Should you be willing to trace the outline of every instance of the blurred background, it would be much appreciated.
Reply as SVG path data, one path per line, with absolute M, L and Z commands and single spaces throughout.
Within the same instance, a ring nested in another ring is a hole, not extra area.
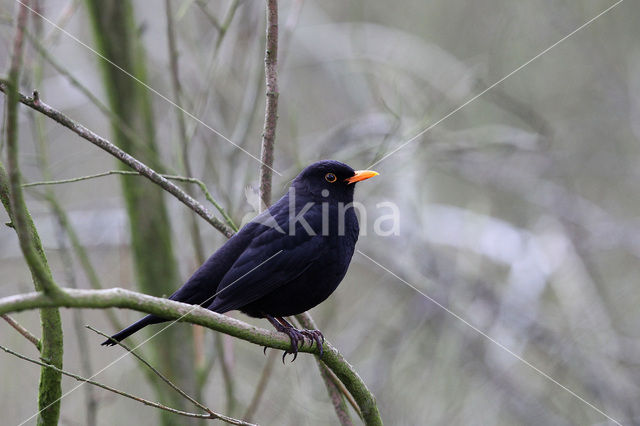
M 640 424 L 640 172 L 640 50 L 638 27 L 640 3 L 625 1 L 391 155 L 384 157 L 615 3 L 611 0 L 557 2 L 549 0 L 370 1 L 330 2 L 286 0 L 280 1 L 279 112 L 275 153 L 274 199 L 283 194 L 292 178 L 308 163 L 330 157 L 359 169 L 372 167 L 382 175 L 358 187 L 355 198 L 368 208 L 358 249 L 465 320 L 468 325 L 357 252 L 344 282 L 329 300 L 311 312 L 326 337 L 346 356 L 376 396 L 384 422 L 391 425 L 442 424 L 469 425 L 604 425 L 612 421 L 514 357 L 520 356 L 622 424 Z M 39 0 L 40 12 L 74 37 L 104 54 L 200 119 L 205 126 L 98 58 L 97 54 L 33 15 L 30 21 L 21 91 L 39 90 L 42 100 L 164 172 L 200 178 L 236 224 L 256 213 L 259 162 L 207 128 L 213 128 L 258 158 L 264 113 L 264 2 L 187 0 L 81 1 Z M 65 184 L 27 188 L 27 202 L 44 243 L 57 284 L 68 287 L 123 287 L 157 295 L 172 293 L 226 238 L 143 177 L 112 175 Z M 142 352 L 215 410 L 240 418 L 246 413 L 266 365 L 271 374 L 252 420 L 265 425 L 337 424 L 337 419 L 313 358 L 303 354 L 291 365 L 249 343 L 181 323 L 143 347 Z M 20 159 L 25 182 L 74 178 L 121 168 L 115 159 L 53 122 L 20 107 Z M 65 369 L 88 376 L 122 355 L 122 349 L 99 347 L 100 337 L 82 327 L 85 323 L 109 332 L 142 316 L 134 311 L 63 310 Z M 188 424 L 186 418 L 160 416 L 156 410 L 85 385 L 62 400 L 61 424 L 171 424 Z M 0 410 L 5 424 L 18 424 L 36 412 L 39 368 L 0 353 Z M 30 291 L 34 288 L 13 230 L 3 226 L 0 230 L 0 297 Z M 172 398 L 129 356 L 98 375 L 95 379 L 153 400 Z M 0 0 L 0 70 L 7 71 L 17 2 Z M 377 204 L 394 202 L 400 215 L 398 235 L 376 235 L 373 221 L 390 212 Z M 37 358 L 31 344 L 2 322 L 0 343 Z M 35 310 L 14 317 L 39 336 L 39 315 Z M 213 210 L 197 185 L 185 185 L 193 195 Z M 232 316 L 268 329 L 268 323 L 233 312 Z M 173 80 L 171 39 L 180 87 Z M 512 355 L 472 328 L 469 323 L 510 350 Z M 63 391 L 71 390 L 78 382 L 63 378 Z

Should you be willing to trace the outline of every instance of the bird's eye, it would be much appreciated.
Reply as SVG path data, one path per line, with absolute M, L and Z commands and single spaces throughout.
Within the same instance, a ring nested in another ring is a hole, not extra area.
M 325 180 L 330 183 L 334 183 L 337 179 L 337 177 L 332 173 L 327 173 L 325 176 Z

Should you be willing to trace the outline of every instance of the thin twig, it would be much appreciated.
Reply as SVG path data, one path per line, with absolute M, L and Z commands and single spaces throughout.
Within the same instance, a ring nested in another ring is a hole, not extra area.
M 61 226 L 64 230 L 68 238 L 72 248 L 89 282 L 90 286 L 94 289 L 102 289 L 104 288 L 87 252 L 86 248 L 81 244 L 80 239 L 75 229 L 70 222 L 67 212 L 63 209 L 53 193 L 45 193 L 44 197 L 50 204 Z M 113 310 L 104 310 L 105 315 L 111 324 L 116 329 L 122 329 L 124 326 Z
M 49 117 L 60 124 L 68 128 L 81 137 L 109 153 L 141 174 L 160 186 L 194 211 L 227 237 L 231 237 L 234 233 L 232 229 L 218 219 L 206 208 L 191 196 L 148 166 L 84 126 L 75 122 L 59 111 L 42 102 L 38 95 L 35 91 L 33 97 L 27 97 L 18 93 L 20 102 Z M 7 81 L 0 79 L 0 91 L 5 92 L 9 91 Z
M 174 18 L 171 6 L 171 0 L 165 0 L 165 9 L 167 21 L 167 35 L 170 64 L 170 69 L 173 97 L 178 106 L 175 110 L 178 125 L 181 154 L 184 172 L 188 176 L 192 176 L 193 174 L 189 157 L 189 141 L 187 134 L 185 117 L 182 111 L 183 107 L 182 98 L 182 88 L 179 76 L 179 72 L 178 51 L 175 32 Z M 196 255 L 198 259 L 199 264 L 205 261 L 204 247 L 195 216 L 190 214 L 189 217 L 189 222 L 191 237 Z M 193 197 L 192 189 L 188 187 L 185 191 Z M 196 354 L 196 360 L 200 355 Z M 193 344 L 197 347 L 199 345 Z
M 58 73 L 67 78 L 68 82 L 78 90 L 94 105 L 115 124 L 115 126 L 134 142 L 141 138 L 136 134 L 134 130 L 107 106 L 84 85 L 56 60 L 54 56 L 50 54 L 40 41 L 26 30 L 25 33 L 31 44 L 44 60 L 55 69 Z M 139 144 L 136 146 L 142 148 L 143 144 Z
M 6 314 L 0 316 L 12 327 L 32 343 L 33 343 L 39 352 L 41 349 L 41 343 L 39 339 L 10 316 Z
M 188 400 L 198 407 L 212 415 L 218 415 L 186 393 L 171 381 L 137 353 L 133 351 L 126 345 L 118 341 L 112 339 L 109 335 L 98 330 L 88 325 L 85 325 L 86 328 L 104 337 L 105 337 L 124 349 L 136 358 L 147 367 L 163 381 L 186 399 Z
M 266 95 L 265 116 L 261 148 L 260 185 L 259 190 L 260 206 L 260 210 L 267 207 L 271 204 L 273 155 L 277 120 L 278 96 L 279 96 L 277 80 L 278 32 L 278 4 L 277 0 L 267 0 L 266 5 L 266 32 L 265 67 Z
M 189 417 L 204 419 L 219 419 L 231 424 L 240 425 L 246 425 L 251 426 L 252 424 L 236 419 L 215 413 L 203 414 L 193 413 L 175 409 L 156 402 L 151 401 L 128 393 L 98 382 L 80 376 L 69 372 L 50 364 L 27 357 L 0 345 L 0 349 L 23 360 L 51 369 L 59 373 L 75 379 L 75 380 L 91 384 L 117 394 L 139 402 L 143 404 L 176 414 Z
M 334 404 L 334 407 L 339 418 L 341 420 L 346 416 L 348 419 L 348 414 L 340 404 L 336 404 L 334 400 L 335 392 L 338 391 L 344 396 L 361 419 L 364 419 L 361 411 L 357 403 L 354 398 L 337 376 L 318 358 L 316 358 L 318 365 L 331 399 Z M 306 329 L 317 329 L 315 322 L 308 312 L 306 312 L 295 316 L 302 327 Z M 326 379 L 328 378 L 332 381 L 330 382 Z
M 196 184 L 200 187 L 205 197 L 220 213 L 224 218 L 227 223 L 234 231 L 238 230 L 237 226 L 223 208 L 212 196 L 203 182 L 196 178 L 182 176 L 163 174 L 159 175 L 168 180 L 173 180 L 183 182 Z M 46 181 L 40 181 L 28 183 L 21 185 L 25 188 L 39 186 L 63 184 L 76 182 L 112 175 L 144 176 L 143 173 L 134 171 L 112 170 L 106 172 L 66 179 Z
M 330 371 L 320 360 L 316 359 L 319 366 L 320 372 L 329 394 L 329 396 L 341 426 L 353 426 L 353 423 L 349 415 L 345 400 L 340 390 L 336 385 Z

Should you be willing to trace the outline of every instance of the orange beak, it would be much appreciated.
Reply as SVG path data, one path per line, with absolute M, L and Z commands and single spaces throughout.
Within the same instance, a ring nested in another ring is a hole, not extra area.
M 360 170 L 355 172 L 354 176 L 344 180 L 349 184 L 352 184 L 360 181 L 368 179 L 375 176 L 379 175 L 379 173 L 374 171 L 368 170 Z

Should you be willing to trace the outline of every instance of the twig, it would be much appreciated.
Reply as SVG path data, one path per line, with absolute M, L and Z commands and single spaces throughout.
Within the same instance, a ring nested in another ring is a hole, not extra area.
M 61 226 L 67 234 L 72 248 L 89 282 L 90 286 L 94 289 L 103 289 L 100 279 L 91 261 L 86 249 L 81 243 L 77 233 L 70 221 L 66 211 L 62 208 L 54 194 L 47 192 L 44 196 L 50 204 Z M 105 315 L 115 329 L 122 329 L 123 325 L 116 315 L 112 310 L 105 310 Z
M 278 358 L 278 353 L 272 350 L 269 354 L 261 375 L 250 403 L 243 417 L 243 420 L 250 422 L 255 415 L 260 402 L 263 396 L 272 373 L 275 362 Z
M 106 290 L 85 290 L 61 289 L 61 294 L 50 296 L 40 293 L 30 293 L 0 298 L 0 315 L 12 312 L 48 307 L 94 308 L 101 309 L 115 307 L 132 309 L 170 319 L 180 319 L 180 321 L 196 324 L 239 338 L 254 344 L 284 350 L 291 350 L 291 341 L 285 334 L 259 328 L 222 314 L 218 314 L 201 307 L 146 295 L 123 289 L 115 288 Z M 336 375 L 354 398 L 363 415 L 364 422 L 369 425 L 381 425 L 382 421 L 373 395 L 356 372 L 335 347 L 325 340 L 322 360 Z M 299 352 L 318 353 L 318 348 L 307 346 L 299 348 Z
M 196 4 L 200 9 L 204 15 L 219 32 L 221 28 L 221 24 L 219 23 L 217 18 L 209 11 L 207 7 L 207 3 L 203 0 L 196 0 Z
M 320 372 L 329 394 L 330 399 L 333 405 L 341 426 L 353 426 L 353 423 L 349 415 L 347 407 L 341 390 L 337 387 L 331 372 L 321 361 L 316 359 L 319 366 Z
M 25 328 L 16 321 L 10 316 L 5 314 L 1 316 L 7 323 L 32 343 L 33 343 L 39 352 L 41 349 L 41 343 L 39 339 Z
M 261 153 L 260 179 L 259 196 L 261 202 L 261 206 L 260 210 L 267 207 L 271 204 L 273 155 L 277 120 L 278 97 L 277 70 L 278 42 L 278 4 L 277 0 L 267 0 L 266 5 L 266 18 L 267 22 L 266 31 L 265 65 L 266 99 L 264 127 L 262 136 Z
M 181 389 L 155 368 L 148 362 L 138 354 L 130 349 L 129 347 L 118 341 L 111 339 L 110 336 L 88 325 L 85 325 L 86 328 L 116 343 L 116 344 L 124 349 L 136 358 L 147 367 L 163 381 L 186 399 L 188 400 L 198 407 L 212 415 L 218 416 L 218 415 L 202 404 L 187 394 Z
M 198 414 L 175 409 L 128 393 L 98 382 L 80 376 L 73 373 L 68 372 L 53 365 L 27 357 L 0 345 L 0 349 L 23 360 L 51 369 L 59 373 L 77 380 L 78 381 L 85 382 L 139 402 L 143 404 L 176 414 L 189 417 L 204 419 L 219 419 L 231 424 L 240 425 L 252 425 L 249 423 L 211 412 L 208 414 Z
M 341 422 L 343 418 L 349 418 L 348 413 L 344 410 L 347 408 L 336 400 L 336 392 L 341 393 L 351 405 L 361 419 L 364 419 L 361 411 L 353 397 L 336 375 L 329 369 L 322 362 L 319 358 L 316 358 L 317 363 L 335 409 L 336 409 L 336 413 Z M 318 329 L 312 317 L 306 312 L 296 316 L 296 318 L 303 328 L 310 329 Z
M 146 165 L 105 139 L 84 126 L 75 122 L 59 111 L 54 109 L 40 100 L 36 91 L 33 97 L 27 97 L 18 93 L 20 102 L 49 117 L 60 124 L 68 128 L 84 139 L 90 142 L 114 156 L 170 193 L 198 214 L 227 237 L 231 237 L 234 233 L 232 229 L 215 217 L 212 213 L 196 200 L 174 184 Z M 0 91 L 4 92 L 8 91 L 7 80 L 0 80 Z
M 184 172 L 187 176 L 192 176 L 193 174 L 189 157 L 189 140 L 187 136 L 185 117 L 182 111 L 183 107 L 182 98 L 182 88 L 179 76 L 178 50 L 175 35 L 174 18 L 171 6 L 171 0 L 165 0 L 165 9 L 167 21 L 167 33 L 168 47 L 170 62 L 170 71 L 173 95 L 175 102 L 178 106 L 175 110 L 178 126 L 182 160 Z M 196 255 L 198 259 L 198 263 L 203 263 L 205 259 L 204 246 L 199 232 L 197 220 L 193 215 L 189 215 L 189 221 L 191 237 Z M 189 195 L 194 196 L 190 187 L 185 190 Z M 197 349 L 202 344 L 194 342 L 194 347 Z M 202 339 L 201 335 L 194 335 L 195 340 Z M 202 357 L 196 353 L 196 359 Z
M 38 39 L 27 31 L 24 32 L 31 44 L 44 60 L 63 76 L 66 77 L 70 84 L 78 90 L 94 105 L 118 127 L 118 129 L 134 142 L 140 138 L 130 126 L 109 108 L 83 84 L 77 79 L 52 56 Z M 136 147 L 143 148 L 143 144 L 138 144 Z M 149 148 L 144 146 L 147 150 Z
M 217 209 L 224 218 L 228 225 L 234 232 L 238 230 L 237 226 L 223 208 L 212 196 L 203 182 L 196 178 L 164 174 L 160 174 L 164 179 L 196 184 L 199 186 L 204 194 L 206 199 Z M 40 181 L 28 183 L 21 185 L 25 188 L 39 186 L 63 184 L 76 182 L 112 175 L 120 175 L 145 176 L 142 173 L 134 171 L 112 170 L 106 172 L 66 179 L 47 181 Z

